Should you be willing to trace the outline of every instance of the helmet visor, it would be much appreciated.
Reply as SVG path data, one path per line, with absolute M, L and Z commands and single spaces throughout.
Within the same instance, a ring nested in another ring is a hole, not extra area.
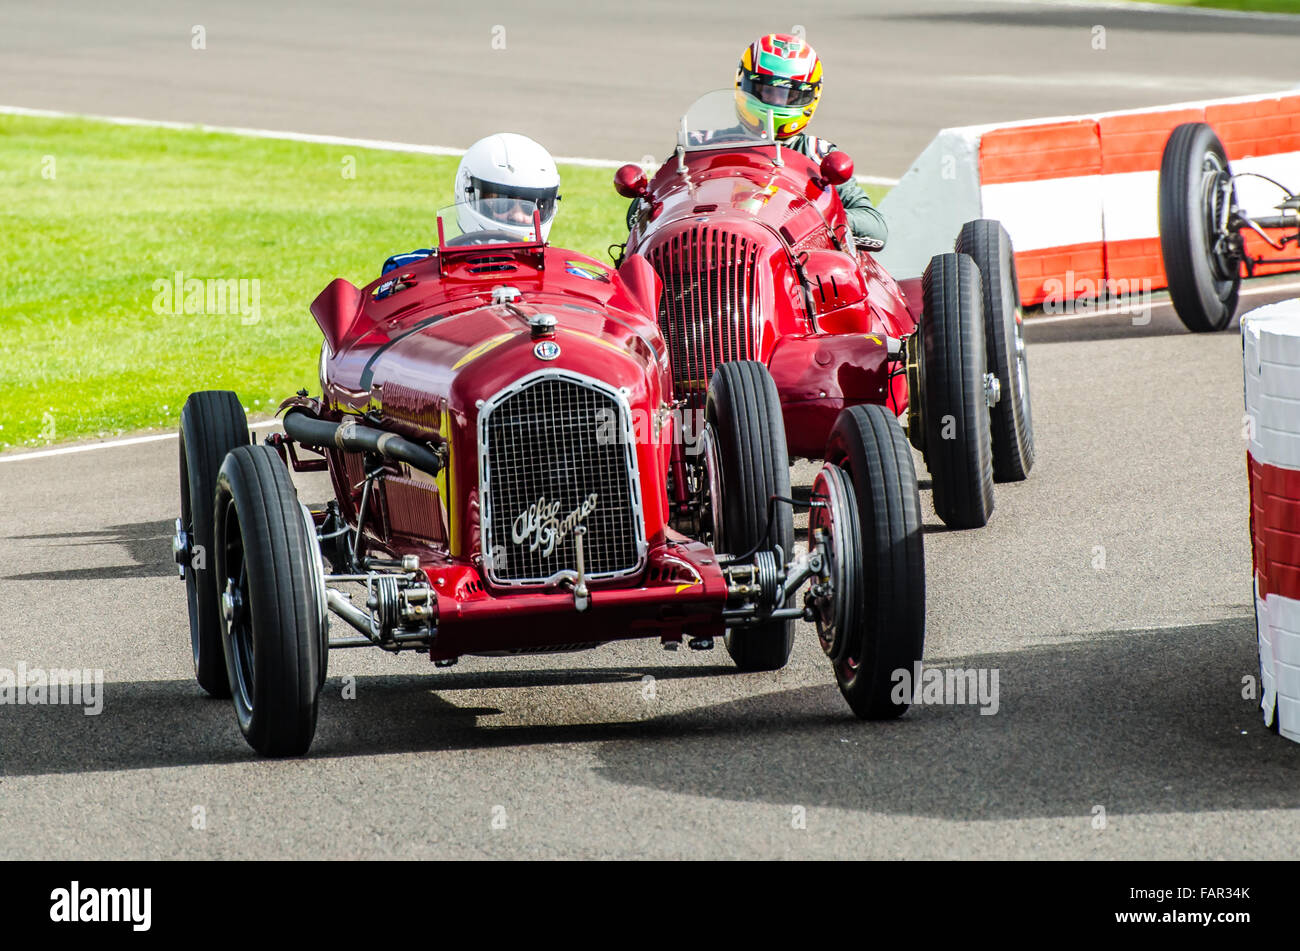
M 543 223 L 548 223 L 555 213 L 558 196 L 558 186 L 546 188 L 532 188 L 508 185 L 471 177 L 471 200 L 484 203 L 483 208 L 493 215 L 502 214 L 502 224 L 518 224 L 521 214 L 526 222 L 531 222 L 534 208 L 539 211 Z
M 815 99 L 820 83 L 812 83 L 750 72 L 743 72 L 740 79 L 741 90 L 765 104 L 780 107 L 799 107 L 811 104 Z

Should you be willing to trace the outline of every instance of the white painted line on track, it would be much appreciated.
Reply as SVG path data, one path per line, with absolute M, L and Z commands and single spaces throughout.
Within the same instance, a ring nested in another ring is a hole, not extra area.
M 82 119 L 119 125 L 219 133 L 255 138 L 292 141 L 388 151 L 445 156 L 459 156 L 464 154 L 465 149 L 389 141 L 275 130 L 217 126 L 203 124 L 129 117 L 94 115 L 0 104 L 0 114 L 57 119 Z M 555 156 L 555 163 L 597 168 L 617 168 L 628 162 L 580 157 L 565 157 Z M 860 175 L 855 177 L 860 183 L 893 187 L 899 182 L 897 178 Z
M 1103 311 L 1090 311 L 1082 313 L 1043 317 L 1025 317 L 1026 327 L 1085 319 L 1112 316 L 1133 316 L 1142 306 L 1135 301 L 1131 303 L 1122 303 Z M 1244 286 L 1238 294 L 1242 297 L 1293 290 L 1300 291 L 1300 282 L 1285 282 L 1254 287 Z
M 995 0 L 999 3 L 1014 3 L 1022 5 L 1050 6 L 1085 9 L 1104 9 L 1120 11 L 1227 18 L 1277 21 L 1284 22 L 1300 22 L 1300 15 L 1296 14 L 1233 10 L 1160 3 L 1138 2 L 1131 0 Z
M 84 453 L 97 450 L 119 448 L 142 444 L 178 439 L 178 432 L 171 432 L 95 443 L 28 452 L 0 454 L 0 463 L 47 458 L 58 456 Z M 249 425 L 249 430 L 254 430 L 270 428 L 279 424 L 279 419 L 256 422 Z

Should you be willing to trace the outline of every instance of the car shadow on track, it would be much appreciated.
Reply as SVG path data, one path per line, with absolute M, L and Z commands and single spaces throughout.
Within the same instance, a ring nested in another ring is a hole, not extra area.
M 76 554 L 76 550 L 96 546 L 117 546 L 125 551 L 131 563 L 107 566 L 55 568 L 0 576 L 0 581 L 87 581 L 176 576 L 176 568 L 171 557 L 171 542 L 174 532 L 174 521 L 164 520 L 116 525 L 99 530 L 11 536 L 10 540 L 37 543 L 35 547 L 42 550 L 35 560 L 49 560 L 49 549 L 68 549 L 66 561 L 81 562 L 84 556 Z
M 983 717 L 976 706 L 916 706 L 898 722 L 862 723 L 851 717 L 832 683 L 776 691 L 625 722 L 493 725 L 489 720 L 512 701 L 500 689 L 565 689 L 654 678 L 683 678 L 682 690 L 710 696 L 706 678 L 731 670 L 723 666 L 484 671 L 450 675 L 359 677 L 355 701 L 342 702 L 336 678 L 327 687 L 312 758 L 518 747 L 540 744 L 594 744 L 601 775 L 611 783 L 716 798 L 966 820 L 1078 815 L 1085 822 L 1096 804 L 1113 813 L 1300 808 L 1300 746 L 1266 732 L 1254 701 L 1242 697 L 1242 677 L 1257 675 L 1252 618 L 1238 617 L 1209 624 L 1095 635 L 1080 641 L 1008 653 L 945 658 L 931 666 L 997 669 L 1000 687 L 998 713 Z M 0 773 L 10 776 L 245 762 L 254 757 L 237 733 L 228 702 L 205 700 L 191 682 L 108 683 L 101 717 L 85 717 L 75 708 L 11 706 L 0 720 Z M 779 675 L 741 675 L 757 692 Z
M 1300 746 L 1270 733 L 1263 725 L 1256 700 L 1243 698 L 1243 677 L 1258 677 L 1253 617 L 1194 626 L 1105 634 L 1067 645 L 931 661 L 931 667 L 999 669 L 999 712 L 983 717 L 975 706 L 919 706 L 894 723 L 858 723 L 847 716 L 833 687 L 812 687 L 700 709 L 672 719 L 685 738 L 660 739 L 650 751 L 642 744 L 610 741 L 601 748 L 602 772 L 611 782 L 712 797 L 962 820 L 1076 816 L 1086 822 L 1097 804 L 1112 814 L 1287 808 L 1300 807 Z M 743 757 L 731 756 L 741 738 L 751 752 Z
M 417 675 L 357 676 L 350 682 L 355 699 L 342 700 L 345 678 L 331 676 L 323 689 L 313 757 L 339 757 L 447 749 L 521 745 L 581 739 L 600 742 L 623 726 L 602 724 L 578 728 L 582 735 L 555 735 L 547 725 L 503 732 L 477 726 L 476 719 L 502 714 L 500 707 L 456 702 L 448 698 L 465 692 L 549 688 L 583 688 L 606 684 L 636 685 L 648 676 L 661 682 L 735 675 L 733 665 L 587 668 L 503 669 Z M 24 691 L 24 703 L 9 701 L 0 718 L 0 777 L 160 768 L 250 761 L 256 757 L 239 734 L 230 701 L 210 698 L 191 680 L 104 683 L 101 713 L 88 717 L 78 705 L 52 706 L 26 699 L 33 691 Z

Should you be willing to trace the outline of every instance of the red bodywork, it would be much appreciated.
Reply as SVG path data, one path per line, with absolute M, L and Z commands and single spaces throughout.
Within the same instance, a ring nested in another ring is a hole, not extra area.
M 535 244 L 441 247 L 433 257 L 385 275 L 362 290 L 336 279 L 317 299 L 311 309 L 327 340 L 321 363 L 322 401 L 294 400 L 330 420 L 369 415 L 373 425 L 447 450 L 447 464 L 436 479 L 401 466 L 376 483 L 365 534 L 373 550 L 393 557 L 416 555 L 437 595 L 437 633 L 430 655 L 435 660 L 471 653 L 573 647 L 635 636 L 720 636 L 727 586 L 711 549 L 668 529 L 666 479 L 673 438 L 668 353 L 655 319 L 660 282 L 644 257 L 629 255 L 617 272 L 583 255 Z M 492 585 L 481 551 L 479 407 L 517 381 L 539 370 L 564 370 L 620 390 L 635 420 L 661 420 L 652 435 L 634 440 L 646 554 L 636 574 L 591 583 L 591 606 L 578 613 L 572 591 L 560 586 L 500 587 Z M 343 520 L 356 526 L 364 474 L 361 454 L 332 449 L 325 454 Z M 540 312 L 556 317 L 556 329 L 542 338 L 534 336 L 527 318 Z M 558 345 L 560 355 L 546 361 L 534 352 L 541 338 Z M 493 303 L 493 289 L 505 285 L 520 292 L 514 301 Z M 398 288 L 385 298 L 376 294 L 393 278 Z
M 881 403 L 902 415 L 908 404 L 906 374 L 888 359 L 887 337 L 902 339 L 914 331 L 920 311 L 870 253 L 854 251 L 845 211 L 833 186 L 822 179 L 819 167 L 800 153 L 781 148 L 779 166 L 772 145 L 686 152 L 680 161 L 668 160 L 649 183 L 639 218 L 630 235 L 626 251 L 646 256 L 665 283 L 658 316 L 673 359 L 676 395 L 699 404 L 716 363 L 729 359 L 757 359 L 767 364 L 780 392 L 791 455 L 821 459 L 831 429 L 842 408 L 863 403 Z

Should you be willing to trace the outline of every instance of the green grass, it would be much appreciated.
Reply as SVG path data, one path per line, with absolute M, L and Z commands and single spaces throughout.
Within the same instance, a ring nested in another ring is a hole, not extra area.
M 1300 0 L 1146 0 L 1146 2 L 1157 2 L 1170 5 L 1271 13 L 1300 14 Z
M 234 389 L 252 414 L 266 413 L 301 386 L 315 391 L 320 335 L 307 309 L 318 292 L 337 275 L 363 286 L 375 277 L 387 255 L 436 243 L 435 210 L 447 204 L 458 159 L 242 137 L 201 131 L 120 126 L 94 121 L 0 116 L 0 450 L 46 445 L 50 442 L 175 426 L 186 394 L 199 389 Z M 563 201 L 550 240 L 605 261 L 608 245 L 625 240 L 625 201 L 613 193 L 611 169 L 561 167 Z M 229 316 L 156 312 L 157 281 L 172 282 L 178 270 L 185 278 L 258 281 L 260 320 L 249 324 L 233 306 Z M 355 178 L 342 175 L 348 155 L 355 159 Z M 867 188 L 876 201 L 884 190 Z
M 174 425 L 187 393 L 207 388 L 234 388 L 252 412 L 265 412 L 302 385 L 314 390 L 320 335 L 307 309 L 314 296 L 336 275 L 362 285 L 375 277 L 386 255 L 436 243 L 435 211 L 447 204 L 458 159 L 239 137 L 214 133 L 117 126 L 94 121 L 0 117 L 0 450 Z M 627 236 L 622 224 L 626 203 L 613 192 L 609 170 L 564 166 L 561 211 L 551 236 L 554 242 L 607 261 L 606 246 Z M 155 313 L 156 281 L 171 280 L 178 270 L 188 278 L 258 280 L 260 321 L 247 325 L 236 308 L 231 316 Z M 344 157 L 355 156 L 355 179 L 343 177 Z

